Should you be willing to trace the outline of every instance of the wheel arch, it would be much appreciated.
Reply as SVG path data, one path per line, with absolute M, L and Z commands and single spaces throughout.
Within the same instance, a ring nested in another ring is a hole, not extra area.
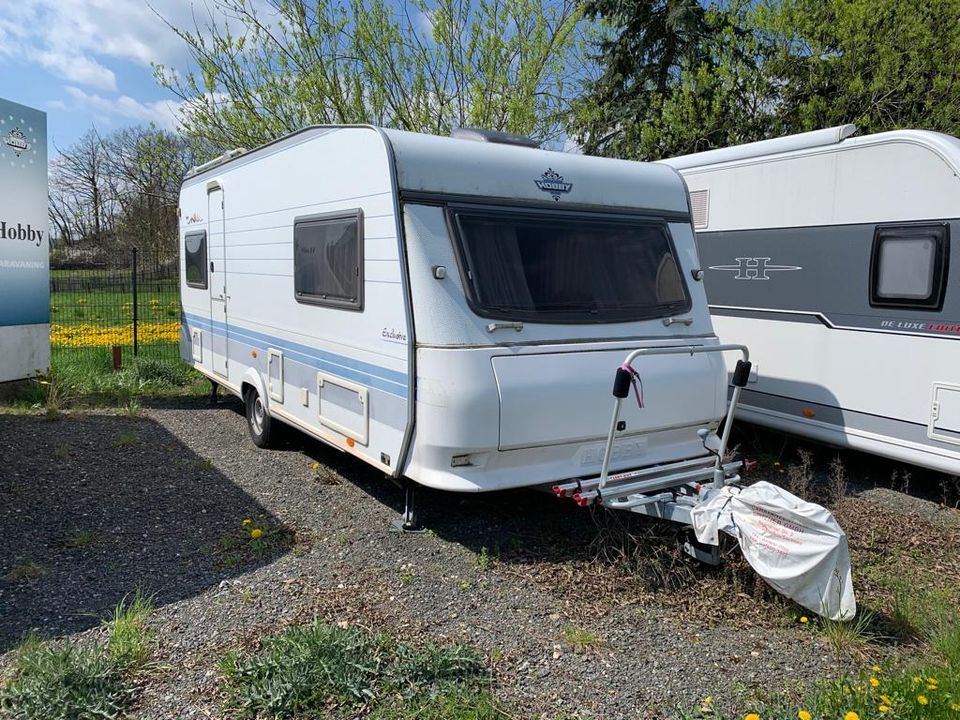
M 270 399 L 265 389 L 265 385 L 259 372 L 253 368 L 248 368 L 242 377 L 240 386 L 241 398 L 246 402 L 246 395 L 249 389 L 254 389 L 259 396 L 266 412 L 270 413 Z

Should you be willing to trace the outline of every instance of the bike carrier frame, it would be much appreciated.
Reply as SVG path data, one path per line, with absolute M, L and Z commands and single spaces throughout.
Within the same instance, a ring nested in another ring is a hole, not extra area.
M 613 392 L 615 403 L 599 476 L 555 485 L 552 490 L 559 497 L 570 497 L 580 506 L 600 505 L 612 509 L 626 510 L 687 525 L 691 524 L 691 509 L 697 504 L 700 493 L 706 487 L 719 488 L 727 483 L 739 480 L 740 461 L 724 462 L 736 408 L 742 390 L 749 378 L 751 368 L 748 347 L 736 344 L 718 344 L 644 348 L 630 352 L 616 374 Z M 627 397 L 636 372 L 632 364 L 638 357 L 654 355 L 692 355 L 738 351 L 743 356 L 737 363 L 732 380 L 733 391 L 727 408 L 722 434 L 719 438 L 705 429 L 698 432 L 708 454 L 663 464 L 610 473 L 609 468 L 623 400 Z M 719 562 L 718 548 L 700 545 L 691 539 L 683 545 L 685 552 L 704 562 L 715 564 Z

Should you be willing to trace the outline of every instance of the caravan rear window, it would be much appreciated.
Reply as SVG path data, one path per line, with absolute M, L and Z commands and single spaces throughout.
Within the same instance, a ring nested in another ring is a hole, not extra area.
M 363 310 L 363 260 L 362 245 L 363 238 L 362 211 L 355 210 L 347 213 L 328 214 L 297 219 L 294 224 L 294 283 L 295 295 L 297 302 L 332 306 L 346 309 Z
M 459 247 L 462 272 L 470 304 L 476 313 L 484 317 L 547 323 L 624 322 L 668 316 L 687 311 L 691 305 L 666 224 L 657 221 L 611 219 L 575 214 L 472 211 L 459 209 L 450 212 Z
M 207 289 L 207 268 L 206 235 L 205 231 L 186 233 L 184 240 L 185 278 L 188 287 Z

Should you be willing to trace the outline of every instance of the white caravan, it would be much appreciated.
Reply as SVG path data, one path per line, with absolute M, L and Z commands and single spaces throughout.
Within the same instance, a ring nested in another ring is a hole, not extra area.
M 260 446 L 269 442 L 272 424 L 279 420 L 393 475 L 447 491 L 485 491 L 596 478 L 606 457 L 611 482 L 658 476 L 657 487 L 715 476 L 716 429 L 725 414 L 727 377 L 700 277 L 687 194 L 681 176 L 670 167 L 544 151 L 512 136 L 471 130 L 455 139 L 360 126 L 310 127 L 250 152 L 237 150 L 190 172 L 180 196 L 182 346 L 183 358 L 214 382 L 245 400 L 251 435 Z M 625 356 L 639 352 L 636 378 L 620 378 L 621 395 L 635 379 L 637 401 L 624 401 L 607 444 L 612 381 Z
M 953 474 L 960 474 L 960 265 L 960 227 L 960 139 L 937 133 L 909 129 L 854 138 L 855 126 L 845 126 L 670 159 L 663 162 L 680 171 L 688 185 L 710 307 L 719 336 L 747 343 L 763 359 L 744 391 L 739 417 L 757 424 Z

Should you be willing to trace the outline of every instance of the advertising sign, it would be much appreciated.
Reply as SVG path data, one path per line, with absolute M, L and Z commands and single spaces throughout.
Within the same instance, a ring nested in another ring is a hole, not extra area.
M 0 382 L 23 379 L 49 368 L 49 327 L 50 313 L 49 290 L 49 249 L 46 113 L 0 98 Z

